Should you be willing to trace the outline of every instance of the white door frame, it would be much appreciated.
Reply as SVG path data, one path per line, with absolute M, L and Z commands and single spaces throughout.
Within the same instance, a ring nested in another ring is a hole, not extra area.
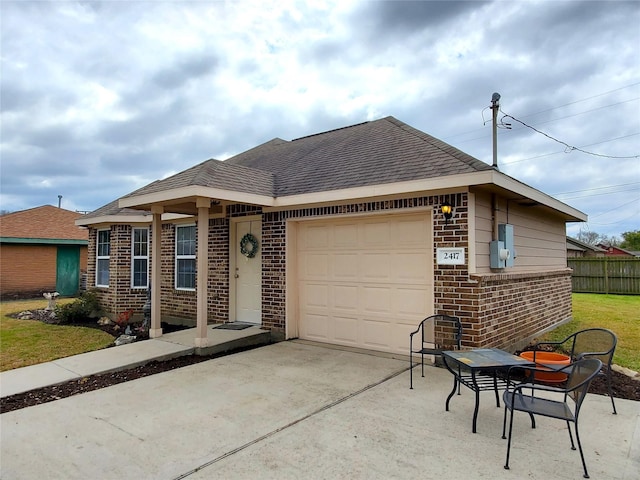
M 262 215 L 250 215 L 252 216 L 230 217 L 229 246 L 229 316 L 228 320 L 231 322 L 236 321 L 237 317 L 237 313 L 236 309 L 237 305 L 236 269 L 238 260 L 237 257 L 237 245 L 240 240 L 237 236 L 237 223 L 258 221 L 262 226 Z M 262 245 L 258 246 L 261 250 Z

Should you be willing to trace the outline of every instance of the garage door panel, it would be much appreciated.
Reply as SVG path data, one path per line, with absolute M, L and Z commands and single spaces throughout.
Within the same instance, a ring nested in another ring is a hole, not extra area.
M 314 279 L 312 278 L 326 279 L 329 272 L 329 254 L 308 253 L 304 258 L 300 264 L 301 270 L 301 278 L 304 279 Z
M 429 270 L 428 265 L 429 259 L 426 253 L 422 252 L 410 252 L 406 253 L 399 253 L 393 256 L 394 278 L 398 281 L 403 283 L 407 282 L 427 284 L 428 280 Z
M 430 291 L 423 287 L 404 287 L 395 289 L 393 299 L 393 310 L 397 315 L 399 319 L 419 319 L 418 321 L 427 316 L 431 310 Z
M 358 225 L 354 223 L 349 224 L 344 224 L 333 226 L 332 247 L 342 249 L 344 248 L 349 249 L 355 249 L 358 245 Z M 330 225 L 328 229 L 332 229 Z
M 355 312 L 359 310 L 358 293 L 358 287 L 353 285 L 334 285 L 333 290 L 334 308 L 339 311 L 351 311 Z
M 362 343 L 364 347 L 384 351 L 389 351 L 391 346 L 389 342 L 390 338 L 389 336 L 392 329 L 392 327 L 388 321 L 377 321 L 366 319 L 364 319 L 362 323 L 363 328 L 362 331 Z
M 358 255 L 356 251 L 351 253 L 337 253 L 332 255 L 329 261 L 331 265 L 331 272 L 325 280 L 330 280 L 332 279 L 342 281 L 357 281 L 358 277 L 357 275 L 358 269 Z
M 393 351 L 408 352 L 409 338 L 410 333 L 416 330 L 417 326 L 421 319 L 412 324 L 396 324 L 394 328 L 390 331 L 390 349 Z
M 414 330 L 416 325 L 433 310 L 433 248 L 429 213 L 407 215 L 389 215 L 372 218 L 358 218 L 300 222 L 297 228 L 299 300 L 299 333 L 301 338 L 396 353 L 407 353 L 409 333 Z
M 363 278 L 368 281 L 387 282 L 391 281 L 391 254 L 388 252 L 376 252 L 374 253 L 362 253 L 360 259 L 360 268 L 359 272 Z
M 391 238 L 391 229 L 388 221 L 384 221 L 372 222 L 370 221 L 363 224 L 361 234 L 362 245 L 366 248 L 374 248 L 389 245 Z
M 381 287 L 363 286 L 361 289 L 361 295 L 362 303 L 361 307 L 363 312 L 367 314 L 375 313 L 376 314 L 382 314 L 388 316 L 392 314 L 392 292 L 389 288 Z
M 299 241 L 302 247 L 309 249 L 325 249 L 329 244 L 329 238 L 330 230 L 326 229 L 326 224 L 320 224 L 316 225 L 312 225 L 308 226 L 308 234 L 300 237 Z
M 322 315 L 306 314 L 303 323 L 304 329 L 302 332 L 305 338 L 312 340 L 325 342 L 330 341 L 329 328 L 332 324 L 326 315 Z
M 330 290 L 330 285 L 314 283 L 309 282 L 300 297 L 301 304 L 305 306 L 308 309 L 319 308 L 328 309 L 330 306 L 329 302 Z
M 351 345 L 356 346 L 358 343 L 358 329 L 359 321 L 357 317 L 342 317 L 338 316 L 333 318 L 335 327 L 333 342 L 338 342 L 344 345 Z
M 430 233 L 429 235 L 428 224 L 417 219 L 406 219 L 397 221 L 395 225 L 398 244 L 405 246 L 419 246 L 427 248 L 431 248 Z

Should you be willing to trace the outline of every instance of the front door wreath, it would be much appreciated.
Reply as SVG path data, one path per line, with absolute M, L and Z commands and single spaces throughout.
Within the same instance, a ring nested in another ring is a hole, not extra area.
M 240 250 L 242 254 L 248 258 L 254 258 L 258 251 L 259 245 L 258 240 L 251 233 L 247 233 L 247 234 L 243 236 L 240 242 Z

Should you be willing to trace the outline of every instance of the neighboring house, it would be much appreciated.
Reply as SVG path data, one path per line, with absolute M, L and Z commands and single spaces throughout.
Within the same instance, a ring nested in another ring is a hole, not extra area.
M 586 215 L 439 140 L 390 117 L 288 141 L 277 138 L 224 161 L 209 160 L 166 179 L 156 181 L 93 212 L 76 222 L 90 230 L 88 282 L 99 289 L 102 303 L 114 316 L 125 309 L 142 309 L 150 280 L 152 312 L 150 336 L 162 335 L 161 320 L 195 324 L 194 346 L 207 346 L 207 323 L 241 321 L 269 328 L 274 339 L 297 338 L 406 355 L 409 334 L 423 317 L 436 312 L 460 316 L 464 326 L 464 346 L 512 347 L 571 318 L 571 271 L 566 265 L 566 222 L 586 221 Z M 453 210 L 445 218 L 443 206 Z
M 601 243 L 596 246 L 603 249 L 606 256 L 632 257 L 637 257 L 636 253 L 623 249 L 619 247 Z
M 580 241 L 572 237 L 568 236 L 566 238 L 567 258 L 597 257 L 602 257 L 606 255 L 606 250 L 598 246 L 588 244 Z
M 0 216 L 0 293 L 3 299 L 17 297 L 41 296 L 43 292 L 57 292 L 65 296 L 75 295 L 79 290 L 81 271 L 87 271 L 87 261 L 88 230 L 74 224 L 81 214 L 52 206 L 46 205 Z

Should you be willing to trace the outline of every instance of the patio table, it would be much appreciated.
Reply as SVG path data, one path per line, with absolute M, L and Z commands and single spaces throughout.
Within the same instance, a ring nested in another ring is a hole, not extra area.
M 446 400 L 446 411 L 449 411 L 449 403 L 456 390 L 460 395 L 459 384 L 463 385 L 475 392 L 475 406 L 473 415 L 472 432 L 476 434 L 476 427 L 479 404 L 479 395 L 482 390 L 494 390 L 497 408 L 501 407 L 498 390 L 506 388 L 507 384 L 504 374 L 512 367 L 520 367 L 535 366 L 535 363 L 502 350 L 493 348 L 462 351 L 442 351 L 442 359 L 445 366 L 453 375 L 454 379 L 453 387 Z

